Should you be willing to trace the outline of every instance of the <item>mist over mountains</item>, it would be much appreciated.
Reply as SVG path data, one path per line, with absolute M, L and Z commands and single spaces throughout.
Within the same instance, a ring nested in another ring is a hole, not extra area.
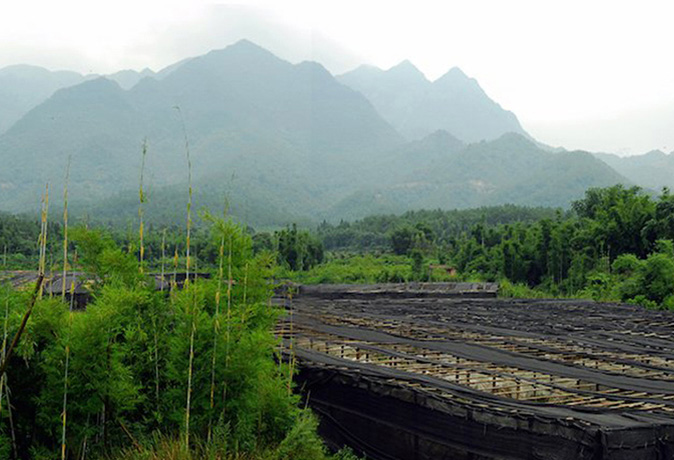
M 566 207 L 571 200 L 579 198 L 587 187 L 642 182 L 618 159 L 599 159 L 585 152 L 553 152 L 540 146 L 526 134 L 514 114 L 505 110 L 487 96 L 478 83 L 455 68 L 432 83 L 408 61 L 386 71 L 364 66 L 336 78 L 317 62 L 290 63 L 244 39 L 224 49 L 181 61 L 161 71 L 124 71 L 105 77 L 53 72 L 37 68 L 0 68 L 0 122 L 7 126 L 0 136 L 0 210 L 23 212 L 36 210 L 46 181 L 57 195 L 61 193 L 66 166 L 70 160 L 70 194 L 73 212 L 108 220 L 125 219 L 135 214 L 143 142 L 147 143 L 145 186 L 149 190 L 148 219 L 165 222 L 181 220 L 186 202 L 187 150 L 193 165 L 196 205 L 218 210 L 226 206 L 236 217 L 254 225 L 273 226 L 295 221 L 304 222 L 360 217 L 371 213 L 396 212 L 421 208 L 458 208 L 505 203 Z
M 659 190 L 663 187 L 674 188 L 674 152 L 667 154 L 659 150 L 654 150 L 642 155 L 623 157 L 612 154 L 600 153 L 596 153 L 595 156 L 603 161 L 621 174 L 628 178 L 633 182 L 643 187 L 655 190 Z
M 340 81 L 364 94 L 373 104 L 382 116 L 407 138 L 411 140 L 422 138 L 440 129 L 446 130 L 465 142 L 478 142 L 484 140 L 492 140 L 508 132 L 526 135 L 515 115 L 503 109 L 496 103 L 490 99 L 475 80 L 468 77 L 458 68 L 454 67 L 432 83 L 409 61 L 404 61 L 396 66 L 386 71 L 370 66 L 362 66 L 338 77 Z
M 0 69 L 0 135 L 32 109 L 42 103 L 60 89 L 77 85 L 85 81 L 101 77 L 95 74 L 85 75 L 71 71 L 50 71 L 41 67 L 29 65 L 14 65 Z M 140 72 L 133 70 L 123 70 L 104 77 L 117 82 L 122 88 L 127 89 L 131 88 L 143 78 L 149 76 L 161 78 L 163 73 L 157 74 L 148 68 Z
M 31 109 L 44 101 L 59 89 L 77 84 L 83 81 L 84 77 L 78 73 L 66 71 L 52 72 L 42 68 L 28 65 L 15 65 L 0 69 L 0 133 L 5 131 Z

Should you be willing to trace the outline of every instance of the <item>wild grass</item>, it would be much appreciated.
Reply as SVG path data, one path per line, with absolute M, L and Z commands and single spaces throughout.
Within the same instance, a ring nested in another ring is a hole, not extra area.
M 431 274 L 428 267 L 431 262 L 436 263 L 432 258 L 423 259 L 419 267 L 415 267 L 415 261 L 407 256 L 386 254 L 378 255 L 367 254 L 363 255 L 357 254 L 331 253 L 325 262 L 305 271 L 293 271 L 286 269 L 279 270 L 276 277 L 291 279 L 296 282 L 306 284 L 321 284 L 326 283 L 347 284 L 396 283 L 418 281 L 459 281 L 464 279 L 459 276 L 453 276 L 441 270 L 434 270 Z
M 329 454 L 320 439 L 315 436 L 318 420 L 307 411 L 283 440 L 276 446 L 256 449 L 251 452 L 238 451 L 236 447 L 227 443 L 228 427 L 217 426 L 213 437 L 219 441 L 211 441 L 195 440 L 187 450 L 181 439 L 158 435 L 146 444 L 139 447 L 130 447 L 115 455 L 109 456 L 106 460 L 356 460 L 360 459 L 350 449 L 346 448 L 332 455 Z

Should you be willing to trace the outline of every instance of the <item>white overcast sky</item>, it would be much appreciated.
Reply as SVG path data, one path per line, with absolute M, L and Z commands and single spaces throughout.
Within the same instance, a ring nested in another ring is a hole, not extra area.
M 224 47 L 244 37 L 293 62 L 309 59 L 318 60 L 336 75 L 366 62 L 386 69 L 407 58 L 432 80 L 456 65 L 478 81 L 488 94 L 505 108 L 516 113 L 525 129 L 542 142 L 567 148 L 633 154 L 655 149 L 674 151 L 674 1 L 567 0 L 415 1 L 342 0 L 217 2 L 200 0 L 81 0 L 20 1 L 0 0 L 0 67 L 21 63 L 40 65 L 53 70 L 67 69 L 87 73 L 108 73 L 127 68 L 157 70 L 180 59 Z

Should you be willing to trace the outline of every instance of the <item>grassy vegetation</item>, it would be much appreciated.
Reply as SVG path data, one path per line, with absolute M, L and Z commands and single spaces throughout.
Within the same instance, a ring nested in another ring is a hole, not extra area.
M 288 278 L 300 283 L 309 284 L 332 283 L 369 283 L 392 282 L 402 282 L 412 279 L 412 269 L 409 258 L 405 256 L 385 255 L 378 256 L 372 255 L 352 255 L 339 254 L 329 256 L 327 261 L 306 271 L 294 271 L 282 268 L 278 273 L 278 277 Z
M 318 460 L 359 460 L 348 447 L 333 455 L 328 455 L 324 446 L 320 440 L 315 434 L 317 421 L 309 412 L 305 412 L 292 431 L 279 445 L 272 447 L 261 447 L 249 452 L 243 452 L 237 451 L 220 440 L 226 440 L 229 436 L 227 432 L 215 433 L 215 441 L 209 442 L 198 440 L 192 444 L 191 449 L 185 449 L 184 444 L 181 439 L 174 438 L 158 437 L 146 444 L 127 448 L 120 453 L 107 457 L 107 460 L 261 460 L 293 460 L 297 459 Z

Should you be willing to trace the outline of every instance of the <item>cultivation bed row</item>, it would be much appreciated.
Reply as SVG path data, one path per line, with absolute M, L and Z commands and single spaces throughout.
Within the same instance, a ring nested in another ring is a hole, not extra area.
M 304 289 L 297 298 L 283 300 L 290 312 L 278 328 L 288 354 L 299 363 L 299 380 L 312 407 L 322 414 L 324 434 L 336 444 L 347 443 L 366 453 L 369 458 L 424 458 L 609 459 L 674 458 L 674 315 L 667 312 L 649 311 L 634 306 L 578 301 L 500 299 L 456 295 L 455 290 L 445 297 L 437 286 L 416 286 L 419 296 L 399 295 L 413 290 L 403 285 L 363 289 L 341 286 Z

